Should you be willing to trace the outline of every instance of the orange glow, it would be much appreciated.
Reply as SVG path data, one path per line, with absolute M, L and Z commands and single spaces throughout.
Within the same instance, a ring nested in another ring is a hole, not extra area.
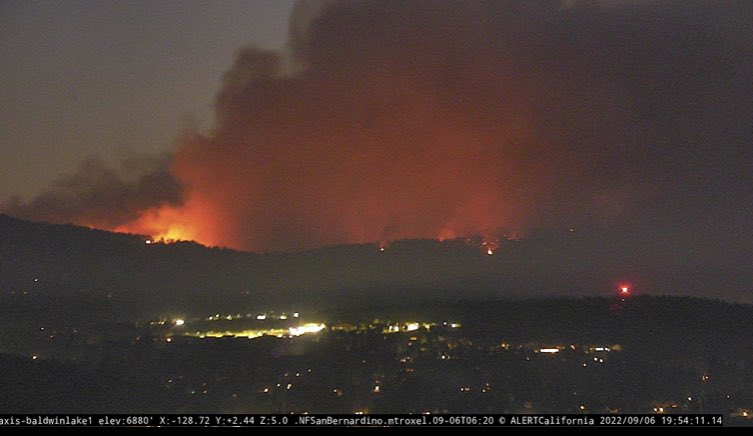
M 13 215 L 55 222 L 89 222 L 96 227 L 148 235 L 155 240 L 194 240 L 200 243 L 256 251 L 298 251 L 340 244 L 373 244 L 377 241 L 434 238 L 444 241 L 466 236 L 539 231 L 570 235 L 574 249 L 610 243 L 613 235 L 633 243 L 639 253 L 649 232 L 677 231 L 677 243 L 665 247 L 684 247 L 686 224 L 710 220 L 699 207 L 688 208 L 682 222 L 674 222 L 677 211 L 665 205 L 683 193 L 691 205 L 699 200 L 734 204 L 735 195 L 706 195 L 684 189 L 709 174 L 718 174 L 719 168 L 696 157 L 716 148 L 700 140 L 697 148 L 681 146 L 687 136 L 706 131 L 704 123 L 682 129 L 688 114 L 681 98 L 662 106 L 664 118 L 648 117 L 636 131 L 633 118 L 641 116 L 644 89 L 614 84 L 663 83 L 667 74 L 662 68 L 611 68 L 597 80 L 585 80 L 619 59 L 619 50 L 596 49 L 581 26 L 570 26 L 572 20 L 597 18 L 627 28 L 635 24 L 621 16 L 623 8 L 577 7 L 528 7 L 479 24 L 477 18 L 499 14 L 499 2 L 478 2 L 467 10 L 445 1 L 420 6 L 396 1 L 372 18 L 370 2 L 318 2 L 294 12 L 292 50 L 242 48 L 222 76 L 208 127 L 188 122 L 165 157 L 142 167 L 140 157 L 119 171 L 95 160 L 82 166 L 81 172 L 62 178 L 35 200 L 1 201 Z M 676 84 L 678 90 L 691 90 L 726 109 L 726 79 L 706 82 L 691 74 Z M 508 255 L 507 239 L 490 248 L 475 241 L 467 249 L 493 264 Z M 601 259 L 585 250 L 561 257 L 575 269 L 597 262 L 608 272 L 613 258 Z M 675 26 L 675 9 L 650 6 L 636 14 Z M 713 26 L 703 20 L 710 33 L 724 43 L 735 41 L 724 26 Z M 656 217 L 649 228 L 634 220 L 636 206 Z M 649 50 L 644 61 L 663 66 L 664 50 Z M 710 50 L 709 65 L 724 58 L 725 50 Z M 658 43 L 676 47 L 672 32 L 666 31 Z M 627 53 L 640 39 L 618 38 Z M 697 165 L 698 175 L 672 170 Z M 707 226 L 720 235 L 735 234 L 719 226 Z M 608 279 L 603 292 L 621 291 Z M 559 255 L 559 245 L 547 255 L 547 262 Z M 543 34 L 536 32 L 541 22 L 551 23 Z M 360 19 L 374 26 L 364 35 Z M 711 115 L 699 118 L 719 129 Z M 739 168 L 730 166 L 723 177 L 731 177 Z M 715 232 L 707 237 L 723 248 Z M 567 266 L 568 277 L 583 279 Z M 637 268 L 631 280 L 643 280 Z M 646 285 L 636 290 L 624 293 L 643 294 Z M 726 180 L 709 188 L 733 185 Z M 735 130 L 729 138 L 746 138 Z M 744 125 L 731 117 L 729 125 Z M 732 226 L 738 216 L 723 221 Z
M 165 206 L 145 211 L 133 222 L 111 229 L 117 232 L 149 235 L 149 243 L 159 242 L 170 243 L 181 241 L 193 241 L 210 246 L 219 245 L 219 241 L 213 236 L 213 227 L 214 223 L 204 216 L 201 209 L 190 203 L 180 207 Z
M 446 227 L 442 229 L 437 238 L 440 241 L 450 240 L 456 238 L 457 234 L 451 229 L 447 227 Z
M 158 209 L 154 209 L 146 211 L 136 220 L 128 224 L 115 228 L 116 232 L 143 234 L 150 236 L 152 241 L 170 242 L 188 240 L 195 240 L 194 235 L 187 224 L 176 219 L 177 209 L 169 207 L 165 207 Z

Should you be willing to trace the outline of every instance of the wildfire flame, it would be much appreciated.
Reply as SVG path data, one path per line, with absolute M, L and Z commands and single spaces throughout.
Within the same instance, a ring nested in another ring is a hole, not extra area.
M 195 220 L 187 211 L 185 207 L 180 208 L 168 206 L 143 211 L 139 218 L 130 223 L 113 229 L 117 232 L 148 235 L 151 241 L 158 241 L 166 243 L 181 241 L 194 241 L 206 245 L 217 245 L 216 241 L 200 226 L 201 220 Z

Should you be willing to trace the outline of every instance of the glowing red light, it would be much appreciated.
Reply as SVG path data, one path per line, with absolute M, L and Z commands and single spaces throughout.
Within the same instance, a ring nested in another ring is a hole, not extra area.
M 620 295 L 625 296 L 626 296 L 630 294 L 630 286 L 626 285 L 620 285 L 619 290 L 620 288 Z

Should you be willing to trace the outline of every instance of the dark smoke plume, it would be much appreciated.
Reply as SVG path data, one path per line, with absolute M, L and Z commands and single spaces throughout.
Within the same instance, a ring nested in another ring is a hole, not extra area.
M 217 123 L 212 131 L 183 142 L 169 169 L 185 189 L 183 205 L 176 205 L 178 194 L 169 174 L 133 186 L 115 183 L 117 196 L 86 187 L 112 185 L 108 172 L 94 166 L 95 176 L 80 175 L 28 204 L 10 207 L 24 216 L 114 225 L 129 219 L 145 207 L 170 204 L 169 213 L 152 213 L 151 221 L 179 219 L 182 233 L 209 244 L 256 250 L 301 249 L 336 243 L 422 237 L 451 237 L 476 233 L 533 232 L 539 229 L 612 229 L 650 249 L 679 256 L 700 250 L 750 258 L 750 247 L 739 242 L 752 236 L 748 222 L 753 210 L 753 111 L 753 3 L 694 1 L 423 1 L 368 0 L 301 2 L 292 15 L 290 42 L 283 53 L 244 49 L 226 75 L 216 101 Z M 138 198 L 135 203 L 122 204 L 121 198 Z
M 124 160 L 120 171 L 108 166 L 100 160 L 92 158 L 84 160 L 75 174 L 60 177 L 51 188 L 30 201 L 26 202 L 19 198 L 12 198 L 0 207 L 0 210 L 19 217 L 52 222 L 73 223 L 102 228 L 114 229 L 127 224 L 138 218 L 142 212 L 165 205 L 178 205 L 181 201 L 181 185 L 168 171 L 170 156 L 156 157 L 136 157 Z
M 253 249 L 285 249 L 390 238 L 453 236 L 485 231 L 526 231 L 537 228 L 595 226 L 623 222 L 660 228 L 662 232 L 683 225 L 683 237 L 728 214 L 751 209 L 751 118 L 753 63 L 753 36 L 750 3 L 656 2 L 381 1 L 319 2 L 320 10 L 303 1 L 293 14 L 289 61 L 277 53 L 248 49 L 240 52 L 217 97 L 217 130 L 181 148 L 173 168 L 194 200 L 223 219 L 214 235 L 218 243 Z

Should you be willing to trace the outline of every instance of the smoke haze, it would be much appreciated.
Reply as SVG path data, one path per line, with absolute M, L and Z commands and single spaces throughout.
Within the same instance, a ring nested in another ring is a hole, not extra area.
M 750 247 L 738 242 L 752 235 L 746 223 L 753 211 L 753 119 L 753 7 L 750 2 L 553 1 L 377 1 L 300 2 L 292 13 L 288 48 L 282 53 L 246 48 L 239 52 L 216 97 L 216 126 L 182 141 L 168 166 L 126 184 L 96 162 L 86 162 L 77 176 L 64 179 L 50 191 L 29 202 L 11 201 L 3 209 L 24 217 L 195 240 L 207 244 L 262 251 L 307 249 L 324 245 L 425 237 L 448 238 L 471 234 L 528 233 L 540 230 L 612 228 L 646 244 L 659 238 L 675 253 L 696 249 L 699 240 L 735 255 L 750 256 Z
M 19 197 L 10 198 L 1 208 L 6 212 L 22 218 L 61 223 L 71 223 L 108 229 L 114 229 L 134 221 L 145 211 L 165 205 L 177 205 L 181 203 L 182 195 L 182 186 L 169 172 L 170 155 L 156 157 L 150 156 L 137 156 L 122 160 L 120 168 L 112 168 L 96 158 L 90 158 L 82 162 L 75 174 L 60 176 L 51 188 L 26 203 Z

